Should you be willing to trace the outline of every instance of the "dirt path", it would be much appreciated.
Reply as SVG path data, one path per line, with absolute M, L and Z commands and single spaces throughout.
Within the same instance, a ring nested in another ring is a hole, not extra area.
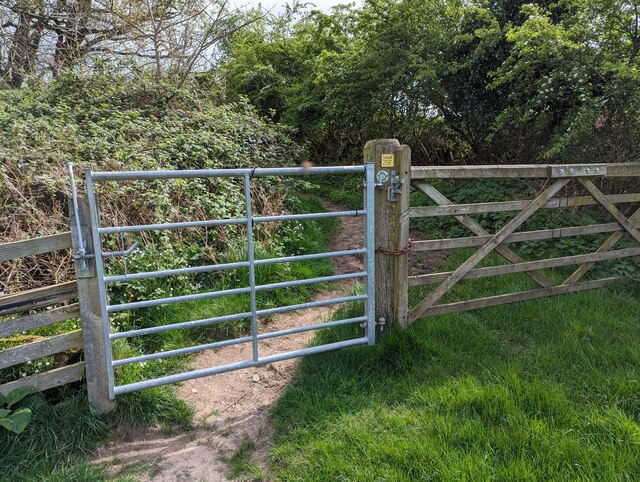
M 166 481 L 227 481 L 229 468 L 223 459 L 232 455 L 249 440 L 255 449 L 251 460 L 260 468 L 266 468 L 268 448 L 273 435 L 269 410 L 290 382 L 295 372 L 298 360 L 289 360 L 262 367 L 241 370 L 188 381 L 179 386 L 179 396 L 196 408 L 196 429 L 189 433 L 169 437 L 156 428 L 129 434 L 128 439 L 117 441 L 100 449 L 94 458 L 93 463 L 104 463 L 112 476 L 125 475 L 135 476 L 141 480 Z M 261 327 L 261 332 L 269 332 L 318 323 L 327 319 L 336 307 L 321 307 L 315 309 L 283 314 L 275 317 L 269 324 Z M 215 366 L 251 358 L 251 344 L 244 344 L 202 353 L 194 360 L 193 369 Z M 332 251 L 359 248 L 363 246 L 363 217 L 340 218 L 340 229 L 331 246 Z M 313 337 L 313 331 L 265 340 L 260 345 L 260 353 L 266 355 L 304 348 Z M 335 271 L 340 274 L 364 270 L 361 256 L 335 258 L 334 262 Z M 352 285 L 352 280 L 333 284 L 333 289 L 318 293 L 312 300 L 324 300 L 346 295 Z M 327 209 L 334 211 L 340 210 L 339 206 L 327 203 Z

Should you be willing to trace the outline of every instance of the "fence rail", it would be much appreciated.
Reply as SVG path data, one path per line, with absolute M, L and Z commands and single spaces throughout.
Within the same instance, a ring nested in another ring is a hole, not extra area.
M 6 317 L 35 310 L 42 310 L 35 313 L 29 313 L 0 321 L 0 337 L 8 337 L 79 317 L 80 311 L 78 303 L 55 306 L 78 298 L 76 280 L 35 289 L 0 296 L 0 317 Z M 72 350 L 83 349 L 82 330 L 77 330 L 69 333 L 40 338 L 34 341 L 0 351 L 0 369 L 5 369 L 21 364 Z M 84 377 L 85 367 L 84 362 L 78 362 L 26 377 L 0 385 L 0 393 L 5 394 L 18 387 L 28 386 L 40 391 L 77 381 Z M 56 251 L 70 249 L 72 245 L 71 232 L 57 234 L 0 245 L 0 262 Z

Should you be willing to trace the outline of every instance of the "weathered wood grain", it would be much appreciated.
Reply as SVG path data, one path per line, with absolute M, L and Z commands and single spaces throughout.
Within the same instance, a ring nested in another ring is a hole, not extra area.
M 34 392 L 45 390 L 80 380 L 84 377 L 84 362 L 80 362 L 75 364 L 69 365 L 34 375 L 8 383 L 0 385 L 0 393 L 5 395 L 17 388 L 26 386 L 31 387 Z
M 0 370 L 17 364 L 24 363 L 69 350 L 82 347 L 82 330 L 77 330 L 72 332 L 46 338 L 20 346 L 0 351 Z
M 5 321 L 0 321 L 0 337 L 4 337 L 46 326 L 80 316 L 79 306 L 77 302 L 70 305 L 64 306 L 49 310 L 36 313 Z
M 504 240 L 503 244 L 563 238 L 623 231 L 625 229 L 617 223 L 607 223 L 587 226 L 570 227 L 539 230 L 514 233 Z M 413 241 L 412 248 L 413 252 L 445 250 L 460 248 L 478 247 L 484 245 L 491 237 L 491 235 L 483 235 L 479 236 Z
M 3 296 L 0 297 L 0 316 L 3 316 L 34 309 L 41 308 L 77 298 L 77 293 L 76 280 L 45 287 Z
M 458 282 L 493 250 L 502 243 L 502 241 L 533 215 L 536 211 L 563 188 L 570 181 L 567 179 L 560 179 L 544 190 L 539 196 L 495 234 L 491 239 L 464 262 L 441 284 L 408 313 L 410 320 L 414 320 L 420 317 Z
M 107 364 L 111 356 L 107 350 L 111 342 L 103 327 L 102 313 L 95 258 L 88 258 L 86 269 L 82 269 L 81 260 L 76 260 L 75 264 L 78 289 L 78 297 L 83 330 L 84 358 L 86 362 L 85 369 L 89 402 L 99 415 L 107 413 L 115 407 L 115 402 L 110 399 L 109 391 L 108 370 L 113 369 Z M 95 253 L 93 238 L 91 231 L 90 214 L 86 197 L 80 197 L 78 201 L 78 215 L 87 253 L 91 255 Z M 79 237 L 77 232 L 73 202 L 69 202 L 72 237 L 74 251 L 78 251 L 80 246 Z
M 509 212 L 523 210 L 532 200 L 518 200 L 516 201 L 503 201 L 487 203 L 474 203 L 458 204 L 450 203 L 447 205 L 415 207 L 410 208 L 409 213 L 410 218 L 448 216 L 502 212 Z M 580 197 L 560 198 L 552 198 L 541 208 L 546 209 L 555 209 L 571 207 L 579 207 L 597 205 L 598 203 L 592 196 L 581 196 Z M 640 201 L 640 193 L 609 195 L 605 198 L 610 202 L 616 204 L 638 202 Z
M 602 288 L 613 284 L 622 278 L 617 277 L 613 277 L 599 280 L 577 283 L 570 285 L 563 285 L 537 289 L 528 291 L 482 298 L 433 306 L 422 313 L 421 317 L 434 316 L 443 314 L 454 313 L 478 309 L 521 301 L 530 300 L 551 296 L 576 292 L 585 290 Z
M 538 164 L 534 165 L 476 165 L 454 166 L 412 166 L 411 179 L 469 179 L 492 178 L 548 178 L 550 174 L 550 168 L 558 165 L 545 165 Z M 605 177 L 617 177 L 640 176 L 640 163 L 612 163 L 606 165 L 607 172 Z M 563 166 L 582 171 L 584 167 L 591 166 L 590 164 L 574 164 Z
M 58 234 L 14 242 L 0 244 L 0 262 L 6 261 L 18 258 L 71 248 L 71 242 L 70 231 Z
M 414 184 L 437 203 L 441 205 L 450 203 L 449 199 L 441 193 L 426 181 L 416 181 Z M 493 236 L 487 231 L 477 222 L 467 215 L 454 216 L 456 220 L 466 227 L 472 232 L 478 235 L 489 235 L 491 240 Z M 512 263 L 516 263 L 523 262 L 523 259 L 507 247 L 501 244 L 495 248 L 496 252 Z M 543 288 L 554 285 L 549 279 L 542 274 L 537 272 L 530 272 L 526 274 Z
M 390 174 L 392 169 L 406 179 L 396 202 L 387 202 L 387 188 L 391 185 L 389 181 L 375 192 L 375 228 L 376 264 L 375 269 L 376 277 L 376 319 L 383 317 L 389 323 L 402 327 L 406 326 L 406 316 L 407 308 L 406 293 L 403 295 L 399 272 L 404 272 L 404 287 L 407 287 L 408 268 L 406 268 L 406 258 L 397 260 L 395 256 L 383 253 L 379 250 L 393 251 L 397 250 L 402 242 L 408 243 L 408 224 L 402 220 L 403 210 L 408 209 L 408 201 L 410 189 L 409 174 L 410 170 L 410 150 L 394 139 L 370 140 L 364 147 L 364 162 L 371 162 L 375 164 L 375 174 L 383 170 Z M 392 167 L 382 167 L 382 155 L 394 155 L 394 163 Z
M 523 262 L 510 265 L 504 265 L 471 269 L 461 280 L 477 279 L 486 277 L 518 273 L 549 268 L 565 266 L 587 262 L 594 262 L 640 256 L 640 248 L 630 248 L 619 250 L 578 255 Z M 409 277 L 409 286 L 415 286 L 433 284 L 446 280 L 453 272 L 439 272 Z

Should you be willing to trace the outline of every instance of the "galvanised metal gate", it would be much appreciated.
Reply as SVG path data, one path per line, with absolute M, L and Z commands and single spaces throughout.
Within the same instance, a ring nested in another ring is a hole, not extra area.
M 295 168 L 257 168 L 198 170 L 103 172 L 84 171 L 88 198 L 93 245 L 96 253 L 103 253 L 95 259 L 104 334 L 109 394 L 111 400 L 117 395 L 142 389 L 279 361 L 356 345 L 375 343 L 374 225 L 374 163 L 367 163 L 361 166 Z M 100 225 L 98 203 L 94 187 L 95 183 L 109 181 L 127 181 L 211 178 L 230 177 L 243 178 L 246 215 L 242 218 L 178 222 L 172 223 L 105 227 Z M 247 261 L 108 276 L 105 275 L 103 257 L 114 254 L 102 251 L 102 237 L 111 234 L 240 224 L 246 225 L 248 256 Z M 304 214 L 293 214 L 274 216 L 253 216 L 251 182 L 254 177 L 328 175 L 363 174 L 365 180 L 364 208 L 360 210 Z M 360 249 L 266 259 L 254 259 L 253 225 L 260 223 L 346 216 L 365 216 L 365 246 Z M 107 285 L 113 283 L 233 269 L 248 268 L 248 287 L 116 304 L 111 304 L 108 295 Z M 112 330 L 109 315 L 120 311 L 239 294 L 250 294 L 249 311 L 222 316 L 119 332 Z M 239 319 L 251 319 L 251 334 L 240 338 L 121 359 L 113 359 L 111 344 L 113 340 L 220 323 Z M 252 358 L 244 361 L 115 386 L 114 368 L 119 366 L 208 350 L 241 343 L 252 343 Z M 256 286 L 255 267 L 277 263 L 286 263 L 321 258 L 361 255 L 365 256 L 365 272 L 344 274 Z M 256 292 L 302 285 L 357 278 L 364 278 L 366 285 L 365 294 L 266 309 L 257 309 Z M 360 300 L 364 301 L 364 314 L 358 317 L 267 333 L 259 333 L 258 318 L 263 316 Z M 266 356 L 260 356 L 258 341 L 270 338 L 329 327 L 357 323 L 365 324 L 365 333 L 363 337 Z M 77 254 L 81 259 L 84 252 Z

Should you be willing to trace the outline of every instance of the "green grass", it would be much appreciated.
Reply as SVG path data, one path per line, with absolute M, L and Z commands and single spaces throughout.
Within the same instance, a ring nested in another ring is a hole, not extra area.
M 329 175 L 331 176 L 322 176 L 314 177 L 312 181 L 306 183 L 304 190 L 338 204 L 347 209 L 361 209 L 363 205 L 363 190 L 359 187 L 363 182 L 363 178 L 360 176 Z
M 76 482 L 105 480 L 106 476 L 100 468 L 88 464 L 85 458 L 85 454 L 107 439 L 108 432 L 107 425 L 89 408 L 84 389 L 73 389 L 68 387 L 57 393 L 57 399 L 46 398 L 41 394 L 29 396 L 21 405 L 31 407 L 33 415 L 30 423 L 22 434 L 16 435 L 0 429 L 0 481 L 72 481 Z
M 258 466 L 251 460 L 251 456 L 256 447 L 253 441 L 249 438 L 245 438 L 240 444 L 232 455 L 228 457 L 223 457 L 221 460 L 227 464 L 229 468 L 228 477 L 233 480 L 251 480 L 253 481 L 264 480 L 264 475 Z
M 286 392 L 275 408 L 277 439 L 271 451 L 272 469 L 279 480 L 408 480 L 592 480 L 597 481 L 640 480 L 640 302 L 638 285 L 629 285 L 419 320 L 407 332 L 388 332 L 375 347 L 359 347 L 304 359 L 295 383 Z M 472 295 L 478 296 L 519 289 L 511 278 L 473 287 Z M 342 329 L 324 335 L 326 341 L 354 334 Z

